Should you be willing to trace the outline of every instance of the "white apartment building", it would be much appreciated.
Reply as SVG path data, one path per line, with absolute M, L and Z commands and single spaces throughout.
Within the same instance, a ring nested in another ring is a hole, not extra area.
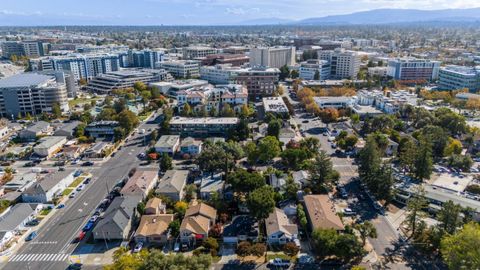
M 396 80 L 409 81 L 413 81 L 424 80 L 429 81 L 436 80 L 438 77 L 440 66 L 440 62 L 425 59 L 407 58 L 399 58 L 397 59 L 392 59 L 388 61 L 388 70 L 387 72 L 389 76 Z
M 279 68 L 285 65 L 290 66 L 295 65 L 296 62 L 295 59 L 296 54 L 295 47 L 263 47 L 259 48 L 252 48 L 249 55 L 250 59 L 250 66 L 262 66 L 266 67 Z
M 280 114 L 282 115 L 287 114 L 287 116 L 289 112 L 287 107 L 285 103 L 282 98 L 283 97 L 266 97 L 262 99 L 262 100 L 265 113 L 269 112 L 275 114 Z
M 305 80 L 314 80 L 315 78 L 315 74 L 319 73 L 318 74 L 318 79 L 316 80 L 325 80 L 329 78 L 330 76 L 331 70 L 329 62 L 325 60 L 311 59 L 313 60 L 306 60 L 308 61 L 300 63 L 299 74 L 300 78 L 304 79 Z
M 230 64 L 222 64 L 224 65 L 206 66 L 202 66 L 200 69 L 200 77 L 202 80 L 206 80 L 210 83 L 215 84 L 229 84 L 234 83 L 235 79 L 239 73 L 247 69 L 236 67 L 234 67 Z
M 360 64 L 361 60 L 359 55 L 356 52 L 337 49 L 331 54 L 330 62 L 331 70 L 331 77 L 338 79 L 355 79 L 360 69 Z
M 214 109 L 219 112 L 224 104 L 229 104 L 236 112 L 240 111 L 242 106 L 248 103 L 248 90 L 242 85 L 235 85 L 232 84 L 228 85 L 223 85 L 215 87 L 208 87 L 185 90 L 178 92 L 177 99 L 177 104 L 180 111 L 182 110 L 184 104 L 187 103 L 192 106 L 194 111 L 199 111 L 204 109 L 208 112 Z
M 175 77 L 178 78 L 191 78 L 198 77 L 200 76 L 199 67 L 200 69 L 199 63 L 198 61 L 186 60 L 170 60 L 172 61 L 159 62 L 159 68 L 165 69 Z
M 387 72 L 388 68 L 386 67 L 369 67 L 367 72 L 370 77 L 380 77 L 382 78 L 387 76 Z
M 388 114 L 393 114 L 399 111 L 403 106 L 407 105 L 418 106 L 418 98 L 416 94 L 405 90 L 393 91 L 385 91 L 385 92 L 378 90 L 369 91 L 365 90 L 361 90 L 357 92 L 357 104 L 364 106 L 373 106 L 378 109 Z
M 184 47 L 182 50 L 183 55 L 183 59 L 190 60 L 200 59 L 204 58 L 208 55 L 216 54 L 217 50 L 214 48 L 203 46 L 190 46 L 188 47 Z

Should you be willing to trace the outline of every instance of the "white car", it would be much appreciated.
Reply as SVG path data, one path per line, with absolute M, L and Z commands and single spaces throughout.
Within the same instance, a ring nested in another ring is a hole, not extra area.
M 288 260 L 283 259 L 279 258 L 275 258 L 269 261 L 269 263 L 270 265 L 280 267 L 285 267 L 290 266 L 290 261 Z
M 349 208 L 345 208 L 343 211 L 343 214 L 347 216 L 351 216 L 356 214 L 356 212 Z
M 82 184 L 83 185 L 79 185 L 76 189 L 76 191 L 82 191 L 83 190 L 85 186 Z
M 135 253 L 137 253 L 141 251 L 143 247 L 143 242 L 138 242 L 134 248 L 133 251 Z

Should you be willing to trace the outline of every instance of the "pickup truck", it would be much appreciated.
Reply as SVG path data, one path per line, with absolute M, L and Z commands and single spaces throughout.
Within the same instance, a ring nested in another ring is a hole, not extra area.
M 275 258 L 269 261 L 269 263 L 270 265 L 275 266 L 282 267 L 286 267 L 290 266 L 290 261 L 288 260 L 283 259 L 279 258 Z

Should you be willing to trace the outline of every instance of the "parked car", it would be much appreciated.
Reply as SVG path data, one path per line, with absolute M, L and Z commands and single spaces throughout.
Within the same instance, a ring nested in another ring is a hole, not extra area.
M 34 219 L 26 223 L 27 226 L 35 226 L 39 224 L 39 221 L 36 219 Z
M 80 263 L 73 263 L 69 265 L 67 269 L 68 270 L 78 270 L 82 269 L 82 264 Z
M 77 239 L 79 241 L 83 240 L 86 234 L 86 232 L 85 231 L 81 231 L 78 236 Z
M 133 250 L 134 253 L 137 253 L 141 251 L 143 247 L 143 242 L 138 242 L 135 246 Z
M 89 222 L 94 222 L 92 223 L 96 222 L 96 221 L 99 217 L 99 215 L 94 215 L 90 218 Z
M 86 161 L 88 162 L 85 162 L 81 165 L 84 166 L 93 166 L 94 164 L 94 162 L 90 161 Z
M 34 231 L 30 233 L 25 239 L 25 241 L 30 241 L 36 238 L 37 234 L 38 235 L 36 231 Z
M 83 228 L 82 230 L 85 232 L 91 230 L 93 228 L 94 222 L 89 221 Z
M 79 185 L 76 189 L 77 192 L 78 190 L 78 192 L 83 190 L 85 186 L 82 184 L 83 185 Z
M 283 259 L 279 258 L 275 258 L 269 261 L 269 263 L 270 265 L 280 267 L 286 267 L 290 266 L 290 261 L 288 260 Z
M 343 214 L 346 216 L 351 216 L 356 214 L 356 212 L 349 208 L 345 208 L 343 211 Z
M 174 252 L 179 252 L 180 250 L 180 244 L 177 240 L 177 242 L 175 242 L 174 247 Z
M 57 204 L 57 209 L 61 209 L 65 207 L 65 205 L 63 204 L 59 204 L 58 206 Z
M 88 179 L 87 177 L 83 183 L 85 185 L 90 183 L 91 179 L 90 176 Z
M 79 177 L 82 173 L 82 171 L 81 170 L 77 170 L 77 172 L 76 170 L 73 176 L 75 177 Z
M 70 193 L 69 198 L 74 198 L 76 196 L 76 192 L 74 191 Z

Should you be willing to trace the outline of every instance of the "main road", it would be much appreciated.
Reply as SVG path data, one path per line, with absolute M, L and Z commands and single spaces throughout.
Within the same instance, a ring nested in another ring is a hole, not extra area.
M 8 262 L 4 265 L 3 269 L 7 270 L 30 269 L 40 270 L 53 269 L 66 269 L 69 264 L 69 256 L 75 249 L 78 244 L 73 242 L 74 240 L 100 203 L 107 195 L 110 189 L 120 180 L 126 176 L 132 168 L 138 167 L 140 162 L 137 158 L 138 154 L 145 150 L 144 141 L 144 135 L 137 134 L 131 137 L 116 154 L 116 155 L 97 167 L 85 167 L 92 175 L 92 181 L 73 199 L 67 201 L 65 208 L 57 210 L 52 217 L 37 230 L 38 235 L 34 240 L 27 242 L 20 248 L 16 254 L 11 256 Z M 153 122 L 140 123 L 139 129 L 154 129 L 159 126 Z

